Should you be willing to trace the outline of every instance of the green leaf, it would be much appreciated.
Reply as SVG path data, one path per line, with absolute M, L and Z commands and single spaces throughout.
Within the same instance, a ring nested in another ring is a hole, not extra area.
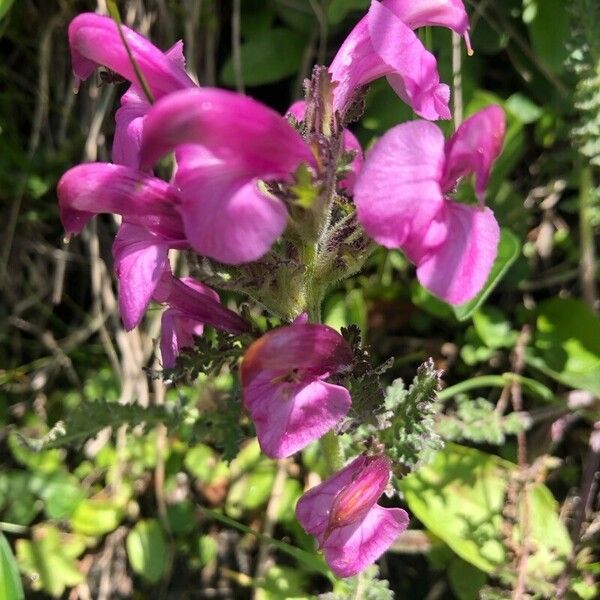
M 0 531 L 0 600 L 20 600 L 24 598 L 24 593 L 16 562 L 9 545 L 4 535 Z
M 0 20 L 4 18 L 7 14 L 14 2 L 14 0 L 0 0 Z
M 128 558 L 133 570 L 144 579 L 151 583 L 156 583 L 161 580 L 167 569 L 167 545 L 164 533 L 160 524 L 156 519 L 140 520 L 130 532 L 127 537 L 126 543 Z
M 309 600 L 310 596 L 306 595 L 303 589 L 307 582 L 307 574 L 296 569 L 275 565 L 267 571 L 264 581 L 257 584 L 261 587 L 256 591 L 255 598 L 259 600 Z
M 488 307 L 483 307 L 473 314 L 473 323 L 475 330 L 480 338 L 488 348 L 510 348 L 514 346 L 517 340 L 518 333 L 512 329 L 511 324 L 502 312 L 496 307 L 490 306 Z
M 486 581 L 486 576 L 483 572 L 462 559 L 455 557 L 451 562 L 448 568 L 448 576 L 452 590 L 459 600 L 477 600 L 480 598 L 479 593 Z
M 528 349 L 526 360 L 528 364 L 540 370 L 547 375 L 573 388 L 586 389 L 600 396 L 600 321 L 590 308 L 580 300 L 555 298 L 542 303 L 539 308 L 536 332 L 533 347 Z
M 276 82 L 295 74 L 301 62 L 306 42 L 305 36 L 292 30 L 280 28 L 274 28 L 256 38 L 251 39 L 241 45 L 241 71 L 244 84 L 248 86 L 256 86 Z M 223 67 L 221 74 L 221 79 L 224 85 L 235 87 L 235 78 L 232 58 L 229 58 Z
M 85 549 L 85 540 L 80 536 L 62 533 L 56 528 L 50 525 L 40 525 L 34 529 L 32 540 L 19 539 L 16 544 L 17 558 L 20 567 L 31 579 L 33 589 L 38 590 L 42 589 L 52 596 L 57 598 L 62 595 L 66 587 L 71 587 L 83 582 L 85 577 L 78 567 L 78 563 L 76 559 Z
M 86 499 L 78 504 L 70 520 L 71 526 L 75 532 L 91 536 L 99 536 L 110 532 L 117 528 L 123 516 L 123 509 L 112 500 L 98 499 L 93 499 Z
M 527 23 L 532 45 L 538 57 L 542 61 L 554 71 L 559 73 L 563 71 L 568 54 L 567 43 L 569 39 L 569 15 L 567 9 L 568 3 L 563 0 L 530 0 L 530 5 L 536 5 L 536 10 L 531 12 L 533 18 Z
M 502 228 L 497 257 L 484 288 L 474 299 L 460 306 L 453 307 L 455 316 L 462 322 L 470 318 L 476 310 L 480 308 L 490 294 L 498 284 L 519 255 L 521 248 L 520 242 L 510 230 Z
M 433 463 L 404 478 L 400 484 L 410 509 L 433 533 L 451 547 L 458 556 L 486 573 L 493 573 L 506 567 L 506 551 L 504 546 L 503 519 L 507 486 L 516 469 L 515 465 L 496 456 L 458 445 L 450 444 L 438 453 Z M 543 483 L 530 486 L 527 496 L 530 523 L 528 538 L 533 548 L 529 561 L 528 572 L 530 578 L 551 579 L 564 567 L 571 548 L 570 538 L 559 516 L 559 506 Z M 524 537 L 521 528 L 525 506 L 523 499 L 518 506 L 519 516 L 512 535 L 518 539 Z

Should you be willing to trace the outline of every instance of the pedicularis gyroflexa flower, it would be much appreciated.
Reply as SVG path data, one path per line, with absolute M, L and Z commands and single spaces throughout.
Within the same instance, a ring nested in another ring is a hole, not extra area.
M 373 0 L 368 11 L 343 43 L 329 68 L 316 66 L 306 86 L 306 99 L 293 104 L 285 117 L 249 97 L 226 90 L 199 87 L 186 75 L 181 42 L 164 53 L 134 31 L 96 13 L 79 15 L 70 23 L 69 38 L 75 75 L 86 80 L 98 65 L 114 71 L 131 83 L 116 113 L 112 154 L 115 164 L 93 163 L 73 167 L 59 180 L 58 193 L 61 218 L 68 233 L 79 233 L 96 213 L 114 213 L 123 217 L 113 245 L 121 315 L 127 330 L 139 324 L 152 300 L 164 305 L 160 346 L 164 367 L 175 367 L 177 357 L 207 325 L 235 334 L 248 334 L 253 326 L 221 303 L 218 294 L 201 280 L 173 276 L 168 251 L 179 250 L 197 254 L 200 273 L 260 301 L 285 321 L 308 309 L 315 321 L 325 292 L 334 282 L 349 276 L 360 268 L 374 246 L 365 233 L 387 248 L 400 248 L 416 266 L 420 283 L 449 303 L 462 303 L 474 297 L 485 283 L 498 249 L 499 229 L 492 212 L 482 204 L 492 165 L 500 152 L 504 134 L 504 115 L 498 106 L 487 107 L 464 122 L 447 142 L 438 126 L 424 120 L 401 124 L 387 132 L 365 157 L 347 123 L 356 118 L 363 86 L 384 75 L 398 95 L 421 117 L 431 120 L 450 118 L 448 86 L 440 82 L 435 58 L 423 45 L 413 30 L 428 25 L 444 26 L 465 37 L 469 51 L 468 20 L 462 0 Z M 290 324 L 270 330 L 248 346 L 241 364 L 243 403 L 253 421 L 261 448 L 272 458 L 288 457 L 331 431 L 348 415 L 352 402 L 349 390 L 340 384 L 355 366 L 355 349 L 337 331 L 318 323 L 308 323 L 305 313 Z M 409 516 L 400 508 L 383 508 L 376 503 L 389 482 L 391 464 L 378 445 L 374 455 L 363 454 L 300 498 L 296 516 L 306 531 L 315 536 L 332 570 L 341 577 L 353 575 L 375 561 L 407 526 Z M 450 197 L 459 180 L 473 172 L 479 206 L 462 205 Z M 151 174 L 159 158 L 174 153 L 175 169 L 168 183 Z

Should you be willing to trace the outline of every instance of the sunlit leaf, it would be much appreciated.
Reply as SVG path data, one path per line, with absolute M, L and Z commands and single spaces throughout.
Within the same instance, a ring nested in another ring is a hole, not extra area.
M 167 546 L 165 536 L 160 524 L 156 519 L 140 520 L 127 536 L 126 544 L 129 561 L 133 570 L 143 578 L 151 583 L 158 583 L 167 570 Z

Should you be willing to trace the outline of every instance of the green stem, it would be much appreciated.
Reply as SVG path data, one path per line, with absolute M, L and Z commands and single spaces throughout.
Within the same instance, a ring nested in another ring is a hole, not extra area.
M 594 186 L 592 170 L 590 166 L 586 165 L 581 169 L 580 178 L 580 195 L 579 208 L 581 257 L 580 264 L 580 279 L 584 300 L 594 311 L 596 307 L 597 292 L 595 278 L 596 264 L 593 226 L 591 216 L 591 197 Z
M 332 474 L 341 469 L 343 465 L 343 457 L 341 448 L 338 437 L 333 430 L 325 434 L 320 440 L 320 445 L 326 461 L 328 473 Z

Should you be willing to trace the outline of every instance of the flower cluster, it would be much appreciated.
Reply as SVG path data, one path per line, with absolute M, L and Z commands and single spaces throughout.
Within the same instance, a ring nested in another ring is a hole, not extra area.
M 294 103 L 285 116 L 246 96 L 225 90 L 197 86 L 185 72 L 181 42 L 164 54 L 142 36 L 104 16 L 83 13 L 70 23 L 69 38 L 75 75 L 84 81 L 99 65 L 116 72 L 130 83 L 115 117 L 113 163 L 91 163 L 73 167 L 59 180 L 58 193 L 61 217 L 67 233 L 77 234 L 95 214 L 112 213 L 123 217 L 113 245 L 121 316 L 127 330 L 139 325 L 151 301 L 163 304 L 160 345 L 164 367 L 173 367 L 181 350 L 191 346 L 206 325 L 235 334 L 251 331 L 250 323 L 220 303 L 217 293 L 197 279 L 174 277 L 169 260 L 170 250 L 188 251 L 213 264 L 240 269 L 249 263 L 281 264 L 281 273 L 251 295 L 271 308 L 261 293 L 280 299 L 297 294 L 296 314 L 279 313 L 283 318 L 298 317 L 292 324 L 269 331 L 250 345 L 240 366 L 244 405 L 255 425 L 261 449 L 272 458 L 288 457 L 334 429 L 348 413 L 352 402 L 349 390 L 338 383 L 352 366 L 352 349 L 338 332 L 298 314 L 321 299 L 327 284 L 327 270 L 317 275 L 320 263 L 343 271 L 338 245 L 370 238 L 388 248 L 400 248 L 416 266 L 418 281 L 448 303 L 460 304 L 472 298 L 482 289 L 496 256 L 500 232 L 492 211 L 482 205 L 492 163 L 501 151 L 505 119 L 499 106 L 487 107 L 463 123 L 448 141 L 435 124 L 422 119 L 399 125 L 385 134 L 364 158 L 359 142 L 346 127 L 365 85 L 384 75 L 400 98 L 425 120 L 450 119 L 448 86 L 440 82 L 435 58 L 422 44 L 413 29 L 430 25 L 445 26 L 465 37 L 469 51 L 468 18 L 461 0 L 373 0 L 368 12 L 347 37 L 328 69 L 317 67 L 305 100 Z M 375 561 L 407 526 L 408 516 L 404 510 L 383 508 L 376 503 L 389 482 L 392 464 L 381 450 L 372 455 L 363 454 L 302 497 L 296 509 L 300 524 L 315 537 L 334 573 L 351 576 Z M 474 173 L 479 206 L 459 203 L 450 197 L 460 179 Z M 175 165 L 169 182 L 152 174 L 158 162 L 172 153 Z M 291 286 L 285 265 L 294 265 L 302 284 Z M 308 200 L 297 192 L 302 185 L 311 189 Z

